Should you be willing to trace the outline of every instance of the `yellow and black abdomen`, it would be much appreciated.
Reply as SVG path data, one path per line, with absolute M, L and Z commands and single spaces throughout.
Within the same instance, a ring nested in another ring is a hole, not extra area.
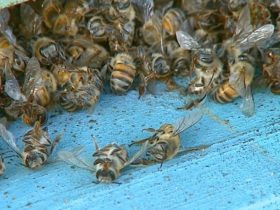
M 227 103 L 232 101 L 239 96 L 239 95 L 234 88 L 230 85 L 228 81 L 227 81 L 217 88 L 213 94 L 213 98 L 216 102 L 221 103 Z
M 115 94 L 120 95 L 126 93 L 132 85 L 133 82 L 136 75 L 136 67 L 131 56 L 127 54 L 121 53 L 122 54 L 117 54 L 115 58 L 113 58 L 110 65 L 111 71 L 110 83 L 111 89 Z

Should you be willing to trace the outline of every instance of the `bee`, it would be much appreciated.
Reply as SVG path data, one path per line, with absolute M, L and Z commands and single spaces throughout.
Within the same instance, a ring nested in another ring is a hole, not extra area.
M 34 125 L 35 121 L 40 121 L 43 125 L 47 120 L 47 110 L 42 106 L 41 106 L 33 101 L 32 96 L 30 96 L 27 101 L 17 101 L 15 100 L 11 102 L 11 104 L 4 108 L 6 114 L 11 117 L 15 119 L 21 117 L 23 122 L 26 124 L 30 125 Z
M 176 74 L 190 75 L 190 70 L 189 66 L 191 65 L 191 56 L 189 51 L 178 46 L 177 48 L 173 49 L 174 50 L 170 53 L 171 65 L 171 69 L 175 75 Z
M 0 154 L 0 176 L 3 175 L 4 171 L 5 171 L 5 167 L 4 160 Z
M 64 51 L 60 45 L 52 39 L 47 37 L 39 37 L 34 41 L 33 46 L 33 55 L 38 59 L 41 64 L 46 65 L 57 64 L 62 62 L 66 60 L 65 59 Z
M 179 30 L 185 19 L 186 18 L 184 13 L 181 9 L 177 8 L 171 8 L 167 10 L 162 19 L 162 24 L 163 28 L 168 34 L 169 35 L 175 35 L 177 30 Z
M 157 13 L 147 14 L 149 17 L 150 18 L 146 20 L 143 26 L 141 31 L 142 31 L 144 41 L 150 46 L 155 44 L 161 42 L 163 38 L 162 25 L 161 19 L 160 19 L 158 14 Z
M 244 115 L 248 116 L 252 116 L 254 112 L 254 104 L 250 86 L 253 80 L 255 70 L 254 59 L 248 54 L 244 53 L 239 55 L 236 61 L 229 65 L 230 71 L 230 75 L 228 81 L 227 81 L 217 88 L 217 89 L 213 94 L 213 99 L 218 102 L 221 103 L 231 102 L 231 101 L 240 96 L 243 98 L 241 106 L 241 110 Z
M 272 93 L 276 94 L 280 94 L 280 73 L 279 69 L 280 61 L 280 52 L 278 48 L 270 48 L 264 53 L 264 57 L 263 72 L 265 78 L 270 87 Z
M 40 123 L 41 122 L 37 121 L 32 129 L 26 132 L 23 137 L 24 147 L 24 151 L 23 149 L 22 153 L 16 144 L 15 138 L 11 132 L 6 129 L 5 125 L 0 124 L 0 134 L 4 140 L 14 152 L 16 152 L 18 156 L 22 159 L 24 166 L 31 169 L 37 169 L 43 166 L 47 161 L 49 157 L 52 153 L 55 147 L 62 137 L 59 134 L 52 142 L 48 133 L 47 128 L 42 128 Z
M 55 23 L 55 22 L 60 14 L 61 12 L 62 14 L 63 7 L 62 2 L 58 0 L 44 0 L 43 4 L 42 5 L 42 18 L 46 26 L 50 29 L 52 29 L 52 28 Z
M 84 17 L 86 13 L 90 11 L 90 8 L 87 2 L 83 0 L 78 0 L 80 1 L 66 1 L 63 7 L 61 12 L 57 17 L 54 22 L 52 28 L 52 32 L 59 35 L 66 36 L 74 36 L 78 33 L 79 29 L 78 27 L 80 22 Z
M 254 106 L 253 99 L 250 86 L 252 82 L 254 76 L 255 68 L 254 64 L 255 62 L 253 58 L 247 53 L 245 51 L 261 43 L 268 39 L 272 36 L 274 30 L 274 26 L 270 24 L 265 25 L 253 31 L 250 22 L 250 12 L 248 6 L 245 6 L 241 12 L 235 33 L 234 37 L 225 43 L 225 48 L 227 52 L 228 62 L 230 71 L 229 75 L 229 79 L 219 87 L 213 92 L 213 98 L 218 102 L 223 103 L 232 101 L 236 97 L 240 96 L 244 99 L 241 105 L 241 110 L 244 115 L 249 116 L 253 115 L 254 111 Z
M 195 72 L 196 77 L 192 80 L 188 88 L 188 92 L 199 95 L 207 93 L 214 87 L 219 84 L 223 70 L 223 64 L 217 55 L 214 48 L 215 47 L 211 48 L 203 47 L 191 36 L 186 32 L 182 31 L 178 31 L 176 34 L 178 42 L 181 48 L 195 51 L 192 60 L 192 67 L 191 71 Z
M 91 68 L 100 68 L 106 63 L 109 56 L 109 54 L 107 50 L 102 46 L 101 45 L 92 43 L 91 41 L 80 38 L 76 38 L 76 39 L 70 41 L 69 45 L 66 50 L 67 53 L 69 58 L 70 63 L 80 67 L 87 66 Z
M 109 49 L 110 47 L 110 52 L 114 54 L 114 53 L 123 52 L 127 50 L 132 45 L 135 31 L 135 25 L 134 21 L 126 21 L 126 22 L 116 25 L 108 26 L 108 32 L 110 35 L 108 39 Z
M 198 112 L 194 112 L 181 119 L 178 123 L 173 125 L 171 124 L 165 124 L 161 125 L 159 129 L 154 129 L 152 128 L 144 129 L 154 134 L 152 136 L 139 141 L 132 142 L 129 146 L 135 145 L 142 145 L 146 143 L 143 150 L 146 151 L 146 156 L 149 157 L 148 159 L 144 158 L 136 161 L 131 164 L 136 165 L 148 165 L 154 163 L 162 163 L 167 160 L 170 160 L 180 152 L 180 146 L 181 146 L 179 134 L 186 130 L 188 128 L 195 124 L 202 118 L 202 114 Z M 200 146 L 196 148 L 188 148 L 183 152 L 196 150 L 203 149 L 207 148 L 207 146 Z
M 115 94 L 120 95 L 126 93 L 129 89 L 131 87 L 136 75 L 137 71 L 136 66 L 134 62 L 134 59 L 130 54 L 126 53 L 117 53 L 111 60 L 108 66 L 109 71 L 111 72 L 110 81 L 110 85 L 111 89 Z
M 87 163 L 82 159 L 78 157 L 79 153 L 83 150 L 80 148 L 70 151 L 60 151 L 58 154 L 59 159 L 71 165 L 74 165 L 78 167 L 86 169 L 95 173 L 96 178 L 99 183 L 111 183 L 120 176 L 121 171 L 135 161 L 145 152 L 144 148 L 147 144 L 146 142 L 143 147 L 129 159 L 128 154 L 126 148 L 117 144 L 109 144 L 100 149 L 95 141 L 96 150 L 93 154 L 94 160 L 92 165 Z
M 18 67 L 16 62 L 18 58 L 22 58 L 19 53 L 19 50 L 17 50 L 10 44 L 6 38 L 2 37 L 0 37 L 0 70 L 1 68 L 0 75 L 0 87 L 2 92 L 2 80 L 5 79 L 4 92 L 10 97 L 15 100 L 26 100 L 25 96 L 21 93 L 20 87 L 18 82 L 12 70 L 13 67 Z
M 119 18 L 123 19 L 123 18 L 129 21 L 133 21 L 135 18 L 135 11 L 133 6 L 130 0 L 112 0 L 111 5 L 108 16 L 110 22 L 114 22 L 115 20 L 120 21 L 118 20 Z
M 89 19 L 87 23 L 87 28 L 93 40 L 94 41 L 98 43 L 103 43 L 107 42 L 108 38 L 107 28 L 107 24 L 104 17 L 100 15 L 95 15 Z
M 27 65 L 26 72 L 25 80 L 23 86 L 23 90 L 26 96 L 30 96 L 32 94 L 33 98 L 38 104 L 42 106 L 46 106 L 50 104 L 51 100 L 51 96 L 57 89 L 57 84 L 56 80 L 54 76 L 51 72 L 47 70 L 41 69 L 40 64 L 37 58 L 36 57 L 32 57 L 29 61 Z
M 101 92 L 103 88 L 103 82 L 102 77 L 99 71 L 95 69 L 91 69 L 87 68 L 87 71 L 82 74 L 77 72 L 72 74 L 69 83 L 68 81 L 69 86 L 64 90 L 58 93 L 58 99 L 61 106 L 66 110 L 70 112 L 76 111 L 76 110 L 84 108 L 94 108 L 94 107 L 99 99 Z

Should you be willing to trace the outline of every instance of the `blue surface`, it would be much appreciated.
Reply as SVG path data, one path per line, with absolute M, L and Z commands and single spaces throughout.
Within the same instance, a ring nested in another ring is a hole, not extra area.
M 7 168 L 5 175 L 0 178 L 0 209 L 130 209 L 274 209 L 280 209 L 280 179 L 279 175 L 280 165 L 280 121 L 279 96 L 273 95 L 267 91 L 259 91 L 254 94 L 256 105 L 256 114 L 251 118 L 244 117 L 240 112 L 239 108 L 240 100 L 226 105 L 219 105 L 212 102 L 208 107 L 221 118 L 228 120 L 235 130 L 231 132 L 223 126 L 207 117 L 203 117 L 200 122 L 183 133 L 182 138 L 183 147 L 193 146 L 203 144 L 214 144 L 209 148 L 203 151 L 182 155 L 164 163 L 160 170 L 158 165 L 141 168 L 131 168 L 124 171 L 117 181 L 122 184 L 94 184 L 95 178 L 89 171 L 72 167 L 62 162 L 52 162 L 38 171 L 31 171 L 20 165 L 20 160 L 16 157 L 11 157 L 13 154 L 3 142 L 0 143 L 0 150 L 5 156 Z M 63 131 L 63 137 L 54 154 L 59 150 L 68 150 L 79 145 L 85 145 L 85 150 L 81 155 L 89 161 L 94 150 L 91 136 L 95 136 L 100 146 L 113 142 L 121 144 L 126 144 L 133 140 L 144 138 L 150 134 L 140 131 L 148 127 L 158 127 L 163 123 L 168 122 L 172 123 L 184 115 L 186 111 L 179 111 L 175 109 L 184 103 L 184 97 L 174 92 L 162 92 L 156 95 L 147 94 L 139 101 L 137 91 L 131 91 L 125 96 L 116 96 L 109 94 L 103 94 L 93 114 L 86 111 L 74 113 L 51 113 L 48 127 L 52 138 Z M 19 139 L 29 128 L 18 121 L 9 126 L 11 130 Z

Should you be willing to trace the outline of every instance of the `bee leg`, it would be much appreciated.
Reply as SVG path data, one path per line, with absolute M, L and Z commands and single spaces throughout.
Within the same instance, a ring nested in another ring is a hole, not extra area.
M 168 79 L 164 79 L 166 80 L 164 81 L 167 87 L 167 90 L 170 91 L 174 90 L 179 89 L 179 87 L 176 83 L 172 78 L 166 78 Z
M 188 153 L 197 151 L 204 150 L 210 147 L 212 145 L 198 145 L 200 146 L 190 147 L 179 151 L 178 154 L 180 154 L 180 155 L 184 153 Z
M 55 147 L 60 140 L 61 139 L 61 135 L 57 135 L 54 141 L 53 141 L 51 145 L 50 154 L 52 153 Z
M 138 145 L 142 144 L 149 140 L 150 138 L 150 137 L 145 139 L 137 141 L 132 141 L 128 146 L 130 147 L 135 144 Z
M 151 159 L 139 159 L 135 161 L 130 165 L 135 166 L 148 166 L 149 165 L 159 163 L 155 160 Z
M 145 77 L 142 73 L 138 76 L 140 76 L 140 80 L 139 87 L 138 92 L 139 90 L 139 95 L 138 99 L 140 99 L 145 93 L 146 85 L 145 78 Z

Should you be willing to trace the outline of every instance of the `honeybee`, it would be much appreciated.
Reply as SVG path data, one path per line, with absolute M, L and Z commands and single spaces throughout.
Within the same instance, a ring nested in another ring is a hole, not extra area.
M 75 166 L 89 170 L 95 173 L 96 178 L 99 183 L 112 183 L 115 179 L 119 177 L 122 170 L 138 159 L 145 151 L 144 149 L 147 143 L 144 144 L 143 148 L 133 155 L 133 157 L 129 159 L 127 151 L 125 147 L 115 144 L 109 144 L 104 147 L 100 149 L 95 141 L 96 150 L 93 155 L 94 159 L 93 165 L 87 163 L 82 159 L 78 157 L 79 154 L 82 150 L 82 148 L 70 151 L 60 151 L 58 154 L 59 159 L 71 165 L 75 165 Z
M 82 73 L 81 72 L 73 73 L 71 75 L 70 81 L 68 82 L 69 86 L 64 90 L 58 92 L 58 99 L 61 106 L 66 110 L 70 112 L 76 111 L 76 110 L 84 108 L 94 108 L 94 107 L 99 99 L 101 92 L 103 88 L 103 82 L 102 77 L 99 71 L 95 69 L 91 69 L 87 68 L 86 72 Z
M 171 69 L 175 75 L 176 74 L 190 75 L 190 70 L 189 66 L 191 65 L 191 56 L 189 51 L 178 46 L 171 51 L 169 56 L 171 60 Z M 176 44 L 177 46 L 177 43 Z
M 176 35 L 178 42 L 181 48 L 195 51 L 192 61 L 192 71 L 194 71 L 196 76 L 191 82 L 188 88 L 188 92 L 199 95 L 208 93 L 209 91 L 219 83 L 223 70 L 223 64 L 215 52 L 214 48 L 204 48 L 190 35 L 186 32 L 182 31 L 177 31 Z
M 52 39 L 47 37 L 38 37 L 34 42 L 32 48 L 33 46 L 33 55 L 36 56 L 40 63 L 47 66 L 53 64 L 57 64 L 62 62 L 66 60 L 65 59 L 64 51 L 60 45 Z
M 42 106 L 34 102 L 33 103 L 32 96 L 30 97 L 29 97 L 27 101 L 17 101 L 13 100 L 11 104 L 4 108 L 6 114 L 11 117 L 15 119 L 19 118 L 20 116 L 22 119 L 22 120 L 25 124 L 32 125 L 37 121 L 40 121 L 42 124 L 46 122 L 47 120 L 47 110 Z
M 108 38 L 107 28 L 107 24 L 105 21 L 104 17 L 100 15 L 95 15 L 89 19 L 87 23 L 87 28 L 90 34 L 91 34 L 91 38 L 96 42 L 99 43 L 103 43 L 107 42 Z
M 269 85 L 272 93 L 276 94 L 280 94 L 280 70 L 279 72 L 280 64 L 280 52 L 278 48 L 269 48 L 264 54 L 264 60 L 263 69 L 263 73 L 265 77 L 266 81 Z
M 25 166 L 31 169 L 36 169 L 42 167 L 47 161 L 50 155 L 52 154 L 53 150 L 61 138 L 59 135 L 52 142 L 50 137 L 46 128 L 42 128 L 40 122 L 38 121 L 34 124 L 34 128 L 26 132 L 23 137 L 24 147 L 24 151 L 23 149 L 22 153 L 16 144 L 16 140 L 12 133 L 6 129 L 5 125 L 0 124 L 0 134 L 5 142 L 12 148 L 22 160 L 24 165 Z
M 253 58 L 248 54 L 244 52 L 251 48 L 268 39 L 272 36 L 274 30 L 274 26 L 270 24 L 265 25 L 253 31 L 250 22 L 250 11 L 248 7 L 249 6 L 245 6 L 242 11 L 239 18 L 236 29 L 234 37 L 225 43 L 227 53 L 229 68 L 230 70 L 229 79 L 213 92 L 214 100 L 221 103 L 229 102 L 240 95 L 243 99 L 241 106 L 241 112 L 247 116 L 253 115 L 254 111 L 254 104 L 250 86 L 254 76 L 255 68 L 254 64 L 255 62 Z
M 171 159 L 180 152 L 180 146 L 181 146 L 179 134 L 186 130 L 188 128 L 195 124 L 202 118 L 202 114 L 198 112 L 194 112 L 189 114 L 183 118 L 176 124 L 172 125 L 173 124 L 164 124 L 158 129 L 149 128 L 144 130 L 154 133 L 152 136 L 142 140 L 133 142 L 128 146 L 137 145 L 142 145 L 146 143 L 146 146 L 144 146 L 146 153 L 148 159 L 142 158 L 144 159 L 139 159 L 132 163 L 134 165 L 148 165 L 154 163 L 162 163 L 167 160 Z M 207 146 L 200 146 L 196 148 L 188 148 L 183 152 L 196 150 L 203 149 L 207 148 Z
M 2 37 L 0 37 L 0 70 L 1 68 L 0 75 L 0 87 L 2 92 L 2 80 L 5 79 L 4 92 L 10 97 L 15 100 L 26 100 L 25 96 L 21 93 L 20 87 L 16 78 L 12 70 L 12 67 L 16 67 L 15 68 L 19 67 L 16 62 L 17 62 L 17 59 L 22 58 L 19 53 L 19 51 L 14 48 L 15 47 L 11 45 L 6 38 Z
M 112 0 L 111 3 L 111 8 L 110 6 L 108 17 L 110 22 L 114 22 L 115 20 L 119 21 L 119 18 L 128 20 L 129 21 L 133 21 L 135 18 L 135 11 L 133 6 L 130 1 L 131 0 Z
M 244 53 L 239 55 L 237 59 L 233 63 L 229 65 L 230 73 L 229 80 L 224 83 L 213 93 L 213 97 L 216 102 L 223 103 L 230 102 L 240 95 L 243 98 L 241 106 L 241 110 L 244 115 L 248 116 L 252 116 L 254 113 L 254 104 L 251 89 L 251 84 L 253 80 L 255 70 L 254 59 L 248 54 Z
M 0 154 L 0 176 L 3 175 L 4 171 L 5 171 L 5 167 L 4 160 Z
M 162 24 L 163 28 L 169 35 L 175 35 L 177 30 L 178 31 L 181 27 L 181 26 L 186 18 L 184 13 L 181 9 L 177 8 L 169 8 L 163 16 L 162 20 Z
M 130 54 L 126 53 L 117 53 L 111 60 L 108 66 L 109 71 L 111 72 L 110 81 L 110 85 L 111 89 L 115 94 L 120 95 L 126 93 L 129 89 L 131 87 L 136 75 L 137 71 L 136 66 L 134 62 L 134 59 Z
M 162 42 L 163 38 L 162 22 L 157 13 L 152 13 L 152 11 L 150 12 L 154 15 L 148 14 L 147 14 L 149 17 L 150 18 L 146 20 L 142 28 L 142 32 L 144 41 L 149 45 L 153 45 L 156 43 Z
M 42 106 L 46 106 L 50 104 L 51 99 L 51 95 L 57 90 L 57 84 L 56 80 L 54 76 L 51 72 L 47 70 L 41 69 L 38 59 L 36 57 L 32 57 L 29 61 L 26 68 L 26 73 L 25 80 L 23 86 L 23 90 L 26 96 L 28 96 L 32 95 L 35 102 Z
M 110 35 L 108 39 L 109 49 L 110 47 L 110 52 L 114 54 L 114 53 L 123 52 L 127 50 L 132 45 L 135 31 L 135 25 L 134 21 L 127 21 L 117 26 L 113 25 L 108 27 L 108 32 Z
M 76 38 L 70 42 L 68 47 L 67 47 L 66 51 L 69 57 L 69 59 L 71 63 L 80 67 L 87 66 L 91 68 L 101 68 L 106 62 L 109 56 L 109 54 L 107 50 L 102 46 L 97 44 L 92 43 L 91 41 L 80 38 Z
M 42 5 L 42 17 L 45 24 L 49 29 L 52 29 L 53 25 L 54 25 L 56 20 L 60 13 L 62 13 L 63 9 L 63 6 L 61 1 L 57 0 L 44 0 L 43 4 Z

